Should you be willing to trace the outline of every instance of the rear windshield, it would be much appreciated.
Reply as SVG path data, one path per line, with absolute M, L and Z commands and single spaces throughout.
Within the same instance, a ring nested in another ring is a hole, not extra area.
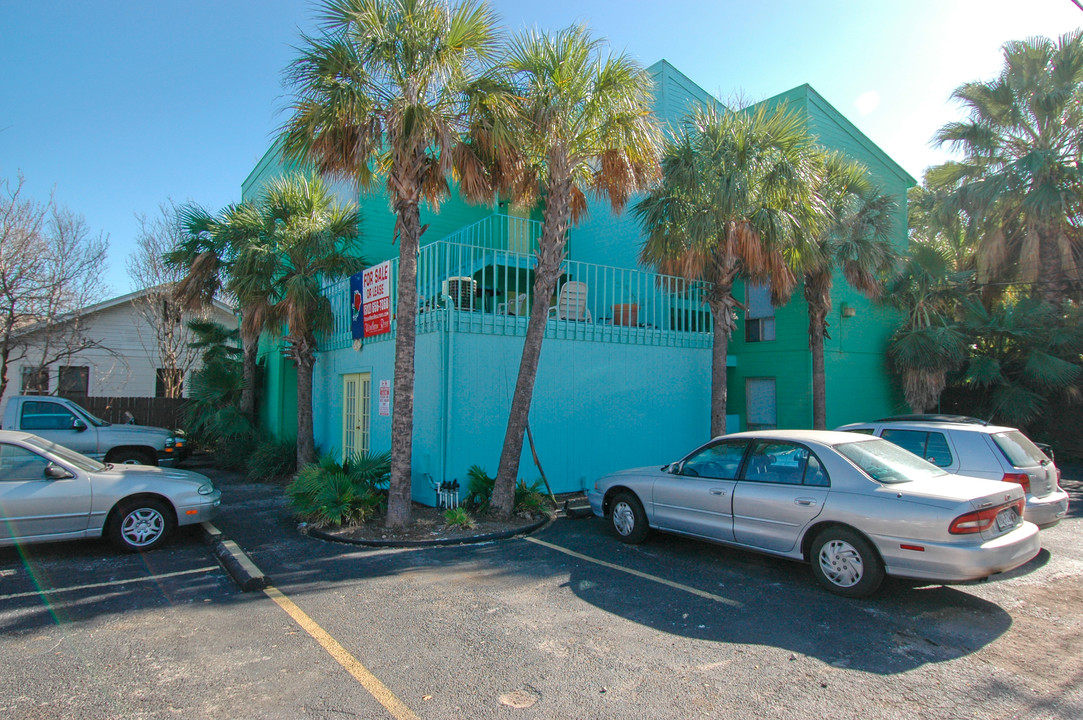
M 1027 437 L 1017 430 L 992 434 L 992 439 L 1012 465 L 1017 468 L 1033 467 L 1041 464 L 1048 459 Z
M 871 478 L 882 483 L 900 483 L 947 475 L 945 471 L 908 451 L 890 442 L 878 438 L 873 440 L 836 445 L 834 449 L 850 460 Z

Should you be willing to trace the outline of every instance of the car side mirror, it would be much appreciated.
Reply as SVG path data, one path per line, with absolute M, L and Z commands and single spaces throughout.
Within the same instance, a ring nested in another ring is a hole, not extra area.
M 75 476 L 65 469 L 57 465 L 51 463 L 45 467 L 44 474 L 47 479 L 54 480 L 60 480 L 73 478 Z
M 80 419 L 77 418 L 73 419 L 71 428 L 76 431 L 80 432 L 85 431 L 88 427 L 86 423 Z
M 682 463 L 680 461 L 671 463 L 666 470 L 671 474 L 680 474 L 682 466 Z

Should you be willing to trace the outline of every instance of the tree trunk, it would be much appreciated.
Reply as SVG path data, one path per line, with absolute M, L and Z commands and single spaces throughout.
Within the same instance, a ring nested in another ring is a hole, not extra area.
M 253 337 L 246 337 L 242 338 L 243 350 L 243 385 L 240 398 L 240 409 L 243 415 L 248 418 L 254 428 L 257 422 L 256 413 L 256 388 L 258 345 L 259 335 Z
M 571 218 L 571 182 L 568 170 L 568 160 L 558 150 L 550 154 L 550 179 L 535 272 L 534 295 L 515 388 L 490 507 L 495 516 L 509 519 L 514 509 L 514 495 L 525 430 L 528 418 L 548 315 L 548 302 L 555 289 L 564 257 L 565 237 Z
M 713 323 L 712 372 L 710 422 L 711 438 L 726 434 L 727 396 L 728 368 L 727 364 L 729 339 L 731 330 L 726 315 L 730 311 L 730 307 L 716 307 L 713 302 L 711 306 Z
M 812 358 L 812 385 L 813 429 L 826 429 L 826 377 L 824 347 L 827 324 L 827 317 L 831 309 L 830 291 L 832 282 L 830 272 L 805 273 L 804 293 L 808 306 L 809 328 L 809 345 Z
M 297 468 L 315 462 L 316 458 L 313 425 L 312 391 L 313 383 L 313 369 L 315 357 L 315 337 L 297 341 L 293 349 L 297 373 Z
M 395 358 L 394 367 L 390 482 L 386 525 L 390 528 L 404 527 L 410 521 L 412 492 L 412 449 L 415 337 L 416 333 L 417 293 L 416 278 L 420 223 L 419 206 L 416 202 L 399 207 L 400 257 L 397 287 Z

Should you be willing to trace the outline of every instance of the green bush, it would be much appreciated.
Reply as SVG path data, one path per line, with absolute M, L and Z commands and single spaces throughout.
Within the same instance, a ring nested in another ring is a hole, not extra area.
M 292 475 L 296 472 L 297 447 L 295 438 L 277 439 L 272 438 L 261 441 L 254 448 L 246 463 L 248 479 L 271 479 L 282 478 Z
M 472 517 L 468 514 L 464 507 L 448 508 L 444 513 L 445 524 L 450 527 L 458 527 L 466 529 L 476 528 L 476 524 Z
M 322 455 L 317 462 L 301 468 L 296 477 L 285 490 L 298 517 L 320 527 L 361 523 L 386 511 L 387 497 L 387 477 L 390 470 L 390 452 L 374 454 L 368 453 L 350 457 L 340 464 L 331 455 Z
M 468 469 L 469 482 L 466 496 L 462 504 L 480 514 L 488 513 L 495 484 L 495 478 L 489 477 L 486 471 L 477 464 Z M 528 487 L 521 478 L 516 485 L 515 490 L 513 513 L 531 516 L 546 513 L 550 508 L 549 500 L 541 491 L 542 481 L 538 480 Z

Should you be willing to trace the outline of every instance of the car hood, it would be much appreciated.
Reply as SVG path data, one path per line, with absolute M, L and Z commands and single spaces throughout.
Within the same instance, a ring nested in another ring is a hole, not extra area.
M 641 479 L 645 477 L 656 477 L 665 473 L 656 465 L 646 466 L 622 470 L 602 476 L 598 481 L 599 485 L 606 486 L 618 484 L 623 480 L 632 479 L 632 478 Z
M 149 434 L 153 435 L 157 435 L 164 439 L 174 434 L 172 431 L 159 427 L 128 424 L 112 424 L 99 429 L 112 434 L 116 434 L 120 436 L 131 435 L 131 436 L 140 435 L 145 437 Z
M 179 469 L 153 466 L 117 464 L 112 466 L 108 469 L 95 473 L 99 478 L 112 482 L 157 483 L 165 482 L 178 483 L 189 483 L 197 487 L 211 481 L 204 475 L 191 471 Z
M 1018 485 L 992 480 L 950 474 L 942 476 L 886 485 L 886 489 L 897 492 L 911 500 L 930 501 L 936 505 L 938 500 L 947 504 L 969 503 L 975 508 L 986 506 L 989 502 L 997 505 L 1023 498 L 1022 488 Z

